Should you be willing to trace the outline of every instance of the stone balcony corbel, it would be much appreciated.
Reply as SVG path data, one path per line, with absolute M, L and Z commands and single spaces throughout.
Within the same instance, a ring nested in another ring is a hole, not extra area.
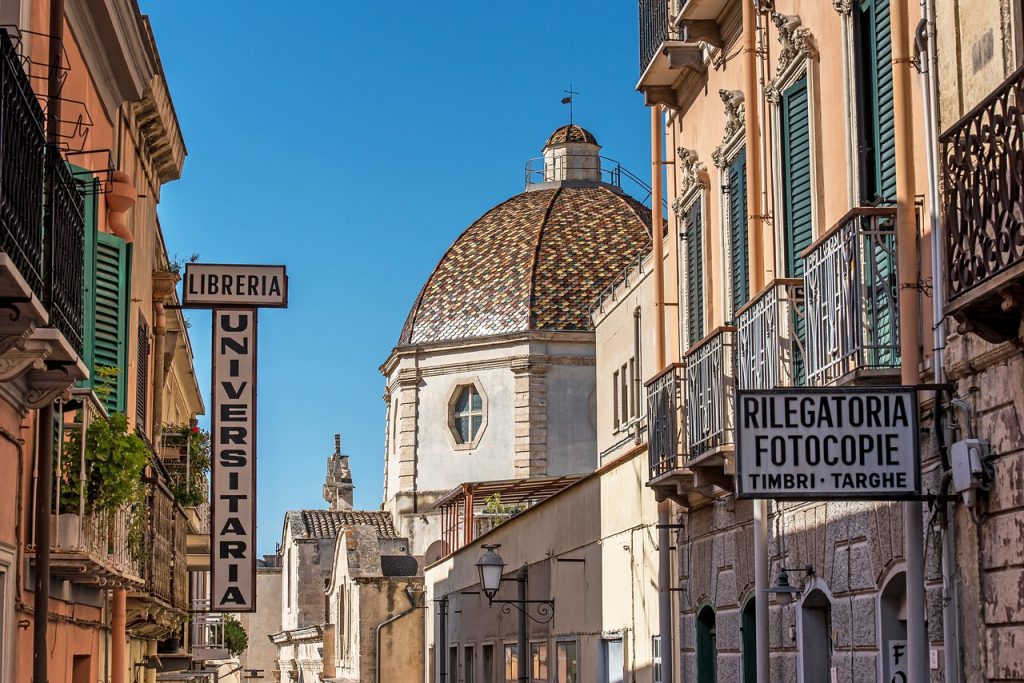
M 25 406 L 34 409 L 39 408 L 70 392 L 75 383 L 89 376 L 88 369 L 62 334 L 54 328 L 43 328 L 36 330 L 26 343 L 26 348 L 34 349 L 39 355 L 36 360 L 26 365 L 23 371 L 26 379 L 26 393 Z
M 0 252 L 0 355 L 12 349 L 24 349 L 27 339 L 40 327 L 47 325 L 49 320 L 46 310 L 28 282 L 8 254 Z

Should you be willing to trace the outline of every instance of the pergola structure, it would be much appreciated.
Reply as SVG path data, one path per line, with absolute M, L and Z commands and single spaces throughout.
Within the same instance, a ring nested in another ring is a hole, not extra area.
M 444 554 L 449 554 L 472 542 L 479 536 L 522 511 L 561 491 L 581 479 L 584 475 L 566 475 L 560 476 L 464 483 L 454 488 L 437 501 L 435 508 L 441 511 Z M 500 510 L 486 511 L 487 502 L 495 493 L 500 495 Z

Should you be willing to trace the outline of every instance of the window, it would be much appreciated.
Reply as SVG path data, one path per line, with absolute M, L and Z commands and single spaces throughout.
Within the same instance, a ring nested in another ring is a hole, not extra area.
M 518 665 L 517 644 L 506 644 L 504 647 L 504 659 L 505 683 L 516 683 L 518 678 Z
M 449 646 L 449 655 L 448 678 L 448 683 L 458 683 L 462 680 L 459 674 L 459 649 L 457 645 Z
M 531 679 L 532 683 L 547 683 L 548 679 L 548 646 L 545 641 L 540 643 L 532 643 L 530 647 L 531 655 Z
M 624 666 L 623 643 L 622 637 L 613 639 L 602 641 L 601 681 L 604 683 L 624 683 Z
M 454 390 L 449 401 L 449 423 L 456 447 L 469 448 L 475 447 L 486 425 L 486 400 L 477 382 L 458 385 Z
M 465 646 L 464 650 L 463 667 L 463 677 L 464 683 L 474 683 L 474 650 L 473 646 Z
M 620 370 L 620 393 L 621 397 L 620 408 L 620 421 L 623 425 L 629 422 L 629 388 L 628 369 L 627 364 L 623 364 Z
M 786 277 L 799 277 L 803 275 L 804 263 L 801 254 L 812 243 L 813 225 L 809 110 L 807 77 L 803 76 L 783 92 L 780 99 L 782 171 L 784 265 Z
M 749 300 L 748 234 L 746 163 L 745 149 L 741 149 L 729 166 L 727 172 L 727 196 L 730 272 L 731 278 L 732 308 L 733 314 Z
M 149 327 L 144 317 L 140 313 L 138 322 L 137 345 L 137 371 L 136 394 L 136 422 L 138 427 L 145 429 L 147 422 L 147 401 L 149 390 L 149 360 L 150 348 Z
M 800 602 L 801 639 L 800 646 L 800 658 L 804 681 L 810 681 L 831 669 L 832 640 L 831 635 L 831 602 L 821 589 L 813 589 Z
M 629 413 L 630 419 L 635 419 L 638 415 L 638 383 L 639 379 L 637 371 L 635 358 L 629 358 L 629 374 L 630 378 L 629 389 Z
M 566 641 L 556 643 L 556 657 L 554 683 L 577 683 L 577 645 L 575 641 Z
M 613 390 L 613 407 L 614 427 L 616 431 L 621 427 L 620 414 L 620 404 L 624 399 L 620 393 L 620 372 L 617 370 L 613 372 L 612 384 Z
M 853 3 L 853 26 L 854 30 L 856 86 L 857 90 L 856 107 L 858 123 L 858 152 L 862 201 L 871 204 L 892 204 L 895 200 L 895 153 L 892 81 L 892 65 L 889 0 L 858 0 Z
M 701 203 L 699 198 L 686 212 L 683 223 L 682 237 L 685 248 L 685 266 L 686 276 L 684 280 L 686 306 L 687 345 L 691 347 L 701 340 L 705 333 L 704 308 L 703 231 Z
M 90 350 L 85 355 L 93 361 L 90 370 L 93 388 L 105 390 L 105 406 L 109 412 L 124 412 L 126 407 L 126 383 L 128 318 L 128 298 L 130 262 L 130 247 L 118 237 L 105 233 L 98 233 L 96 237 L 95 282 L 93 296 L 86 298 L 86 319 L 92 319 L 92 337 L 84 342 Z M 97 367 L 105 369 L 101 374 L 96 372 Z
M 717 649 L 715 615 L 714 610 L 709 606 L 705 606 L 698 614 L 696 622 L 697 683 L 717 683 Z M 808 677 L 808 681 L 814 679 Z
M 485 644 L 482 649 L 482 671 L 483 679 L 482 683 L 495 683 L 494 648 L 492 644 Z
M 662 667 L 661 638 L 659 634 L 658 636 L 652 636 L 652 655 L 653 683 L 663 683 Z

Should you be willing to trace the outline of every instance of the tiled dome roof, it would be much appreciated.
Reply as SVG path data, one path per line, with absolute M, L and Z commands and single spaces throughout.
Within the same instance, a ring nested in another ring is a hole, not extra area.
M 589 131 L 575 124 L 570 124 L 558 128 L 554 131 L 545 143 L 545 147 L 555 144 L 574 143 L 588 143 L 596 145 L 598 144 L 596 137 Z
M 399 345 L 435 342 L 535 330 L 575 331 L 592 329 L 588 311 L 600 292 L 649 246 L 650 210 L 641 203 L 604 185 L 526 191 L 491 209 L 469 227 L 447 251 L 420 292 L 402 330 Z

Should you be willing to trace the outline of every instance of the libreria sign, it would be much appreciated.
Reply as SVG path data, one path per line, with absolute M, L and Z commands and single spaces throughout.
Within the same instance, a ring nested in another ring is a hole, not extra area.
M 920 476 L 918 442 L 918 411 L 916 390 L 904 387 L 858 387 L 846 389 L 822 389 L 810 388 L 736 392 L 736 462 L 737 498 L 810 499 L 888 499 L 909 497 L 920 493 Z

